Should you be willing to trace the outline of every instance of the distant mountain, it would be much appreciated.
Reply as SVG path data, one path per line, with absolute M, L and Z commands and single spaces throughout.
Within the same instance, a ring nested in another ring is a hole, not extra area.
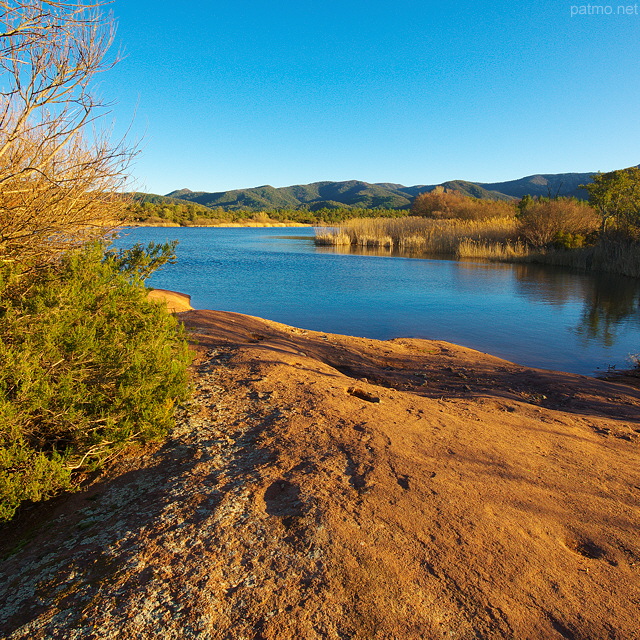
M 311 210 L 327 207 L 395 208 L 400 209 L 409 207 L 413 198 L 413 194 L 405 193 L 400 189 L 357 181 L 333 182 L 326 181 L 309 184 L 278 188 L 268 185 L 252 188 L 210 193 L 192 192 L 187 189 L 172 192 L 167 196 L 187 200 L 213 208 L 220 207 L 227 210 L 239 210 L 292 209 L 307 208 Z
M 588 195 L 585 189 L 580 189 L 578 185 L 590 183 L 592 175 L 597 172 L 591 173 L 538 174 L 511 181 L 496 183 L 480 183 L 480 186 L 487 190 L 496 191 L 519 199 L 526 194 L 533 196 L 571 196 L 586 200 Z
M 191 193 L 195 193 L 187 189 L 173 192 L 165 196 L 155 194 L 139 192 L 132 193 L 135 202 L 142 203 L 149 203 L 155 205 L 180 205 L 184 206 L 186 198 L 182 196 L 175 196 L 171 194 L 182 193 L 186 195 Z M 192 203 L 196 211 L 210 212 L 208 207 L 196 203 Z
M 166 197 L 173 198 L 187 198 L 190 196 L 199 195 L 205 192 L 194 192 L 189 189 L 185 188 L 178 190 L 174 191 L 166 195 Z
M 516 196 L 506 194 L 497 190 L 490 189 L 475 183 L 462 180 L 456 180 L 454 181 L 448 181 L 441 184 L 447 189 L 456 190 L 468 196 L 482 199 L 499 200 L 513 200 Z
M 538 174 L 511 181 L 492 183 L 480 183 L 461 180 L 448 181 L 437 185 L 417 185 L 408 187 L 395 183 L 369 183 L 355 180 L 339 182 L 326 181 L 278 188 L 268 185 L 251 188 L 219 192 L 195 192 L 188 189 L 182 189 L 166 194 L 169 198 L 189 201 L 211 208 L 221 208 L 228 211 L 241 210 L 306 209 L 313 211 L 324 208 L 373 208 L 408 209 L 416 195 L 433 190 L 437 186 L 458 190 L 466 195 L 482 199 L 505 200 L 519 199 L 528 194 L 534 196 L 571 196 L 586 199 L 588 193 L 578 185 L 591 183 L 591 176 L 596 172 L 586 173 Z

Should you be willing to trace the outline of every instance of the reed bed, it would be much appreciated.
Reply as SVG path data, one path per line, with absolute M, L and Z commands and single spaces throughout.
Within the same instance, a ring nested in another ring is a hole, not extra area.
M 315 230 L 315 236 L 314 240 L 315 244 L 321 246 L 325 245 L 336 246 L 346 246 L 351 245 L 351 238 L 348 233 L 344 233 L 337 228 L 316 227 Z
M 458 258 L 510 262 L 531 262 L 566 267 L 588 271 L 606 272 L 640 278 L 640 243 L 604 235 L 596 245 L 574 249 L 560 249 L 549 246 L 536 248 L 519 238 L 519 231 L 516 219 L 502 217 L 482 220 L 440 219 L 409 216 L 402 218 L 374 218 L 352 219 L 332 228 L 317 228 L 315 239 L 316 245 L 347 246 L 365 251 L 376 249 L 390 254 L 395 252 L 416 257 L 427 255 L 446 255 Z
M 631 277 L 640 278 L 640 246 L 633 242 L 617 242 L 606 239 L 593 246 L 570 250 L 558 250 L 550 249 L 539 251 L 532 251 L 525 261 L 589 271 L 607 272 Z
M 414 253 L 420 251 L 425 253 L 455 255 L 461 257 L 487 257 L 493 254 L 497 256 L 521 254 L 524 250 L 524 245 L 515 242 L 516 224 L 515 219 L 502 217 L 483 220 L 436 219 L 411 216 L 403 218 L 373 218 L 349 220 L 333 228 L 316 228 L 315 244 L 322 245 L 387 248 Z
M 513 261 L 526 258 L 531 255 L 531 249 L 524 243 L 520 241 L 494 242 L 487 242 L 468 240 L 463 240 L 458 247 L 456 257 L 460 259 L 481 259 L 499 261 Z

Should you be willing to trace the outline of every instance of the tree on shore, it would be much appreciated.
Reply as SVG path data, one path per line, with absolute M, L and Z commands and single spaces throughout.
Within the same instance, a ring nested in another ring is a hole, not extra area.
M 552 244 L 564 248 L 579 248 L 597 231 L 599 223 L 598 215 L 590 205 L 583 201 L 571 197 L 543 198 L 534 198 L 527 196 L 522 199 L 518 205 L 518 235 L 530 245 L 536 247 L 544 247 Z
M 599 214 L 601 219 L 601 228 L 603 232 L 608 230 L 610 223 L 615 224 L 618 229 L 629 231 L 635 236 L 640 230 L 640 167 L 631 167 L 625 169 L 593 175 L 591 183 L 583 186 L 589 193 L 589 201 Z
M 127 250 L 108 249 L 102 239 L 125 212 L 130 201 L 121 193 L 132 151 L 123 144 L 112 145 L 106 135 L 94 132 L 109 106 L 94 95 L 93 78 L 115 63 L 106 57 L 113 38 L 114 20 L 103 12 L 104 3 L 62 2 L 47 0 L 0 0 L 0 521 L 12 518 L 23 501 L 37 502 L 81 485 L 83 473 L 106 463 L 126 447 L 162 437 L 174 423 L 174 408 L 189 392 L 187 367 L 191 357 L 182 326 L 161 304 L 149 299 L 145 281 L 155 269 L 173 260 L 175 244 L 137 246 Z
M 514 205 L 510 202 L 482 199 L 467 196 L 455 190 L 448 190 L 441 186 L 437 186 L 432 191 L 419 194 L 415 199 L 411 209 L 412 215 L 432 218 L 447 219 L 453 219 L 480 220 L 492 218 L 509 218 L 515 215 Z
M 96 75 L 113 66 L 115 60 L 107 57 L 115 34 L 113 16 L 104 12 L 104 2 L 62 2 L 47 0 L 0 0 L 0 260 L 45 261 L 65 250 L 102 236 L 119 222 L 127 204 L 121 194 L 126 178 L 126 170 L 134 152 L 123 143 L 112 144 L 107 132 L 99 132 L 97 121 L 108 112 L 108 105 L 96 96 L 93 84 Z

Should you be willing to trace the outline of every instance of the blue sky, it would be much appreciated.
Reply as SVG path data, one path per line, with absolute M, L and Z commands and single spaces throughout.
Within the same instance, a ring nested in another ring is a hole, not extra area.
M 193 0 L 188 3 L 159 3 L 146 0 L 116 0 L 112 6 L 118 25 L 117 42 L 126 57 L 100 79 L 100 93 L 116 102 L 113 111 L 116 135 L 131 125 L 131 138 L 142 139 L 141 152 L 132 171 L 140 190 L 162 194 L 178 188 L 213 191 L 270 184 L 277 187 L 331 179 L 427 185 L 457 178 L 488 182 L 517 178 L 534 173 L 611 170 L 640 163 L 640 7 L 630 4 L 630 14 L 618 15 L 618 4 L 610 4 L 612 15 L 571 15 L 573 3 L 559 0 L 434 3 L 403 0 L 392 2 L 342 0 L 261 2 L 254 0 Z

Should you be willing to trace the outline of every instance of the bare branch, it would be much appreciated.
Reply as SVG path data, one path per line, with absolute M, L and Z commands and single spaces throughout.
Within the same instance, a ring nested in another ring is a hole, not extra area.
M 95 125 L 108 111 L 109 105 L 95 97 L 91 84 L 96 75 L 112 67 L 117 61 L 107 57 L 115 32 L 113 17 L 102 10 L 108 2 L 69 2 L 50 0 L 0 0 L 0 82 L 5 83 L 0 88 L 0 260 L 48 259 L 69 248 L 101 236 L 118 224 L 128 202 L 122 194 L 126 180 L 126 171 L 136 152 L 123 142 L 111 144 L 107 135 L 94 132 Z

